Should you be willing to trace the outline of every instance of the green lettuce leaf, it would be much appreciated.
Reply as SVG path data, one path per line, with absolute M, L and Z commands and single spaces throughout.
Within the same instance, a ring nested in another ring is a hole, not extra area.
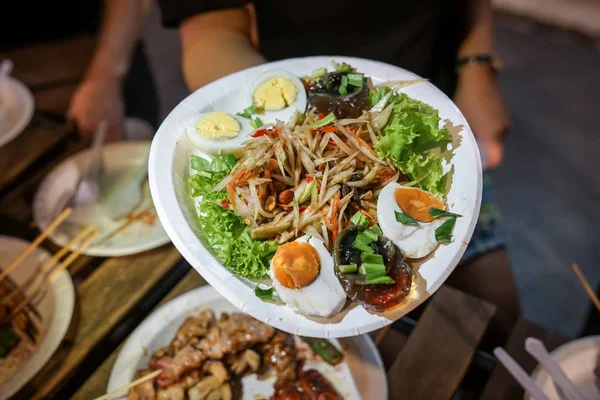
M 228 201 L 226 190 L 212 191 L 212 188 L 226 176 L 234 165 L 229 157 L 223 156 L 209 162 L 203 159 L 206 163 L 196 160 L 196 165 L 199 172 L 188 179 L 188 185 L 192 198 L 203 196 L 198 206 L 198 222 L 213 253 L 225 266 L 237 274 L 249 278 L 262 278 L 266 276 L 271 259 L 278 246 L 276 241 L 260 241 L 251 239 L 248 229 L 241 218 L 230 208 L 223 208 L 223 201 Z
M 386 125 L 382 131 L 383 137 L 375 146 L 375 150 L 380 157 L 387 157 L 404 174 L 412 180 L 418 180 L 418 187 L 436 194 L 444 194 L 446 181 L 442 165 L 442 159 L 438 156 L 427 152 L 434 148 L 444 148 L 452 140 L 448 131 L 445 127 L 440 128 L 440 118 L 437 112 L 430 106 L 418 100 L 412 99 L 402 92 L 396 98 L 392 113 Z

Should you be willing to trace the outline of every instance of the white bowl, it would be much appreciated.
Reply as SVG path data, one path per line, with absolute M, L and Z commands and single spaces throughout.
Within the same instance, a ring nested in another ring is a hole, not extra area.
M 383 327 L 407 314 L 434 293 L 448 277 L 460 260 L 471 238 L 479 214 L 482 186 L 482 170 L 479 152 L 475 139 L 465 119 L 452 101 L 428 81 L 401 89 L 408 95 L 423 101 L 438 110 L 441 118 L 450 121 L 454 127 L 450 129 L 455 149 L 451 164 L 454 168 L 453 180 L 447 199 L 452 211 L 462 215 L 455 224 L 453 243 L 439 247 L 432 256 L 415 268 L 417 278 L 410 296 L 402 303 L 391 310 L 383 313 L 368 312 L 361 306 L 348 307 L 338 315 L 329 319 L 313 319 L 294 313 L 289 307 L 263 302 L 254 295 L 254 283 L 233 274 L 218 261 L 200 239 L 203 235 L 196 221 L 196 210 L 186 188 L 191 154 L 195 151 L 185 134 L 184 121 L 195 113 L 219 110 L 234 113 L 247 107 L 249 85 L 258 76 L 268 70 L 279 68 L 286 69 L 299 76 L 308 75 L 316 68 L 329 66 L 331 60 L 348 63 L 372 78 L 375 83 L 391 80 L 409 80 L 419 78 L 415 74 L 388 64 L 357 58 L 330 56 L 285 59 L 235 73 L 211 83 L 191 94 L 173 109 L 161 125 L 152 143 L 149 161 L 149 175 L 151 192 L 161 223 L 174 244 L 187 261 L 222 295 L 236 307 L 262 321 L 287 332 L 314 337 L 345 337 L 363 334 Z

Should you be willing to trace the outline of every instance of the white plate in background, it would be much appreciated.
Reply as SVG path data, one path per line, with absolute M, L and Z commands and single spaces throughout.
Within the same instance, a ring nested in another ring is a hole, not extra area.
M 8 399 L 27 383 L 47 362 L 58 347 L 67 331 L 73 314 L 75 295 L 71 278 L 68 272 L 63 270 L 51 281 L 43 297 L 37 302 L 36 306 L 43 318 L 41 336 L 40 341 L 29 355 L 20 352 L 26 351 L 22 347 L 5 359 L 0 361 L 0 400 Z M 42 263 L 51 257 L 47 251 L 38 247 L 25 258 L 8 276 L 17 283 L 23 284 Z M 0 266 L 5 267 L 21 253 L 30 243 L 17 238 L 0 235 Z M 15 371 L 6 378 L 9 369 Z M 13 367 L 8 367 L 9 362 Z
M 600 336 L 589 336 L 568 342 L 550 353 L 568 377 L 584 396 L 585 400 L 600 400 L 600 391 L 597 385 L 600 380 L 595 375 L 594 371 L 599 360 L 600 350 Z M 551 400 L 565 400 L 565 397 L 559 394 L 553 380 L 542 367 L 538 366 L 532 374 L 532 379 Z M 531 400 L 530 396 L 526 393 L 525 400 Z
M 196 211 L 187 189 L 191 155 L 197 152 L 185 135 L 184 124 L 189 117 L 201 112 L 220 110 L 233 114 L 247 107 L 251 96 L 249 83 L 266 71 L 279 68 L 285 69 L 298 76 L 310 75 L 317 68 L 330 66 L 330 61 L 345 62 L 371 77 L 375 84 L 385 81 L 417 79 L 417 75 L 398 67 L 379 62 L 351 57 L 323 56 L 290 59 L 268 63 L 229 75 L 205 86 L 191 94 L 176 106 L 162 123 L 153 139 L 149 162 L 150 187 L 156 209 L 166 231 L 177 249 L 198 272 L 229 301 L 241 310 L 279 329 L 292 333 L 313 337 L 343 337 L 359 335 L 381 328 L 404 316 L 428 298 L 443 284 L 460 260 L 471 238 L 479 214 L 482 189 L 482 171 L 480 155 L 475 139 L 465 119 L 451 100 L 431 83 L 425 82 L 403 88 L 403 92 L 430 105 L 438 111 L 441 118 L 454 126 L 449 130 L 453 137 L 454 153 L 451 164 L 454 168 L 454 175 L 447 200 L 453 211 L 464 216 L 457 220 L 453 233 L 454 239 L 451 244 L 441 246 L 416 269 L 416 281 L 410 294 L 404 302 L 389 311 L 378 313 L 369 312 L 361 306 L 346 307 L 340 314 L 328 319 L 311 319 L 296 313 L 285 305 L 264 302 L 254 295 L 255 283 L 236 276 L 218 261 L 200 239 L 203 234 L 197 223 Z
M 134 254 L 155 248 L 168 243 L 169 239 L 154 211 L 151 197 L 148 192 L 140 209 L 150 206 L 154 217 L 134 222 L 110 240 L 101 240 L 107 235 L 123 224 L 124 220 L 115 221 L 105 216 L 90 217 L 99 230 L 98 238 L 82 253 L 93 256 L 112 257 Z M 87 164 L 91 151 L 87 149 L 65 160 L 49 173 L 41 183 L 35 195 L 33 202 L 33 216 L 37 226 L 40 230 L 44 230 L 55 218 L 63 208 L 67 199 L 74 191 L 81 173 Z M 141 171 L 147 169 L 147 162 L 150 145 L 150 141 L 133 141 L 129 142 L 117 142 L 105 145 L 103 151 L 106 174 L 115 178 L 136 170 Z M 75 235 L 81 231 L 82 226 L 70 223 L 71 215 L 68 220 L 63 223 L 48 237 L 59 246 L 65 246 Z
M 116 360 L 110 375 L 107 392 L 124 386 L 133 381 L 136 371 L 147 367 L 154 351 L 172 341 L 177 330 L 187 317 L 201 310 L 212 309 L 217 317 L 223 312 L 239 311 L 213 288 L 207 285 L 176 297 L 156 310 L 143 321 L 127 339 Z M 376 347 L 368 334 L 336 341 L 344 353 L 344 361 L 336 366 L 330 366 L 324 362 L 311 364 L 310 368 L 315 368 L 324 374 L 347 400 L 387 400 L 387 383 L 384 367 Z M 273 379 L 261 381 L 254 374 L 242 378 L 243 390 L 243 399 L 255 400 L 257 395 L 270 396 L 273 392 Z
M 9 76 L 0 88 L 0 147 L 10 142 L 20 134 L 30 122 L 35 108 L 35 100 L 30 90 L 21 81 Z

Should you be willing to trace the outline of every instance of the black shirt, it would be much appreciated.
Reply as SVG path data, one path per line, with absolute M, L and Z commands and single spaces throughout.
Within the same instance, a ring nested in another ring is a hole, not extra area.
M 102 1 L 98 0 L 45 0 L 33 2 L 18 0 L 4 1 L 0 15 L 0 50 L 5 50 L 27 45 L 66 38 L 81 34 L 95 34 L 101 24 L 102 12 Z
M 449 95 L 454 91 L 456 78 L 454 67 L 458 47 L 468 30 L 467 0 L 430 0 L 408 1 L 402 0 L 390 1 L 372 0 L 368 1 L 350 0 L 255 0 L 261 53 L 270 61 L 294 57 L 324 55 L 346 55 L 378 60 L 399 66 L 429 79 Z M 198 13 L 228 8 L 242 7 L 246 0 L 160 0 L 163 24 L 168 27 L 176 27 L 183 19 Z

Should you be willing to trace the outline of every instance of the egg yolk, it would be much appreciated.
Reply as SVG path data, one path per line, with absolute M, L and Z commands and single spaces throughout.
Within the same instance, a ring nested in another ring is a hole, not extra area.
M 417 188 L 407 187 L 401 187 L 396 189 L 394 193 L 395 201 L 402 210 L 402 211 L 415 220 L 423 222 L 431 222 L 434 220 L 429 212 L 431 208 L 435 208 L 443 210 L 445 209 L 444 205 L 441 199 L 435 195 Z
M 314 247 L 307 243 L 303 242 L 290 242 L 279 247 L 272 260 L 274 276 L 283 286 L 292 289 L 298 289 L 307 286 L 313 282 L 319 274 L 320 270 L 320 259 L 318 253 Z
M 199 121 L 196 127 L 199 134 L 210 140 L 225 140 L 235 138 L 241 132 L 241 127 L 238 121 L 230 115 L 224 112 L 216 111 L 207 115 Z
M 299 89 L 293 81 L 289 79 L 281 77 L 272 77 L 263 82 L 255 91 L 253 96 L 254 104 L 259 107 L 271 111 L 276 111 L 281 110 L 287 107 L 295 101 Z

